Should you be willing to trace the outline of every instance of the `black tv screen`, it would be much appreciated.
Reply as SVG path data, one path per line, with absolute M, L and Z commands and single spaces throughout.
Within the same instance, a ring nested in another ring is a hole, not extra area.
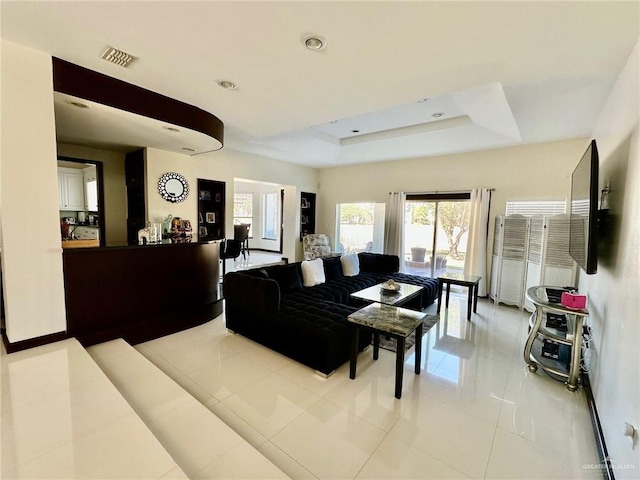
M 572 174 L 571 187 L 570 220 L 570 232 L 569 253 L 573 258 L 587 274 L 594 274 L 597 270 L 597 222 L 599 193 L 598 188 L 598 179 L 599 159 L 595 140 L 592 141 Z

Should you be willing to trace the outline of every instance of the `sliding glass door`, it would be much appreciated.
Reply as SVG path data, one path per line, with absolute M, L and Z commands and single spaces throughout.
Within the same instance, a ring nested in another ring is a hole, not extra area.
M 462 272 L 465 260 L 469 222 L 469 193 L 460 194 L 439 194 L 407 195 L 405 214 L 404 236 L 405 240 L 405 271 L 411 274 L 429 277 L 436 277 L 445 272 Z

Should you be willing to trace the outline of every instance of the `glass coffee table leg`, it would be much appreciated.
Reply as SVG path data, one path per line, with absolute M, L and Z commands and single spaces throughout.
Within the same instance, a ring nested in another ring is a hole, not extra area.
M 404 357 L 405 341 L 404 337 L 402 337 L 397 339 L 396 367 L 396 370 L 395 397 L 400 399 L 402 394 L 403 371 L 404 363 Z
M 358 352 L 359 336 L 359 329 L 356 325 L 352 327 L 351 346 L 350 371 L 350 379 L 355 379 L 356 375 L 357 357 Z
M 478 291 L 479 293 L 479 283 L 477 283 L 475 284 L 474 297 L 474 303 L 473 312 L 477 314 Z
M 423 325 L 421 324 L 416 328 L 415 335 L 415 367 L 414 371 L 416 374 L 420 374 L 421 366 L 422 342 L 422 337 Z
M 380 334 L 376 332 L 376 333 L 373 334 L 374 345 L 373 350 L 373 358 L 374 360 L 378 360 L 379 356 L 379 340 Z

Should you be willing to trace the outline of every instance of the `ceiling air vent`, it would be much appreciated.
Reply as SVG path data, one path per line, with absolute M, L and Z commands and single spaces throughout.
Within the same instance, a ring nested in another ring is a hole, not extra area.
M 136 57 L 116 48 L 109 46 L 101 56 L 100 58 L 115 64 L 126 68 L 135 60 L 138 58 Z

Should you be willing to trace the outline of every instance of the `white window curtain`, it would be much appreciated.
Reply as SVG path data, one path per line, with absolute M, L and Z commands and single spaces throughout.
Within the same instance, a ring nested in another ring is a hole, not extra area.
M 406 192 L 391 192 L 389 198 L 385 226 L 385 230 L 384 253 L 394 255 L 398 255 L 400 259 L 400 272 L 404 272 L 404 217 L 406 198 Z
M 478 295 L 483 296 L 487 295 L 486 281 L 487 277 L 487 241 L 489 213 L 491 194 L 491 189 L 472 189 L 470 200 L 470 215 L 467 250 L 464 268 L 464 275 L 470 275 L 481 276 L 482 279 L 479 284 Z

